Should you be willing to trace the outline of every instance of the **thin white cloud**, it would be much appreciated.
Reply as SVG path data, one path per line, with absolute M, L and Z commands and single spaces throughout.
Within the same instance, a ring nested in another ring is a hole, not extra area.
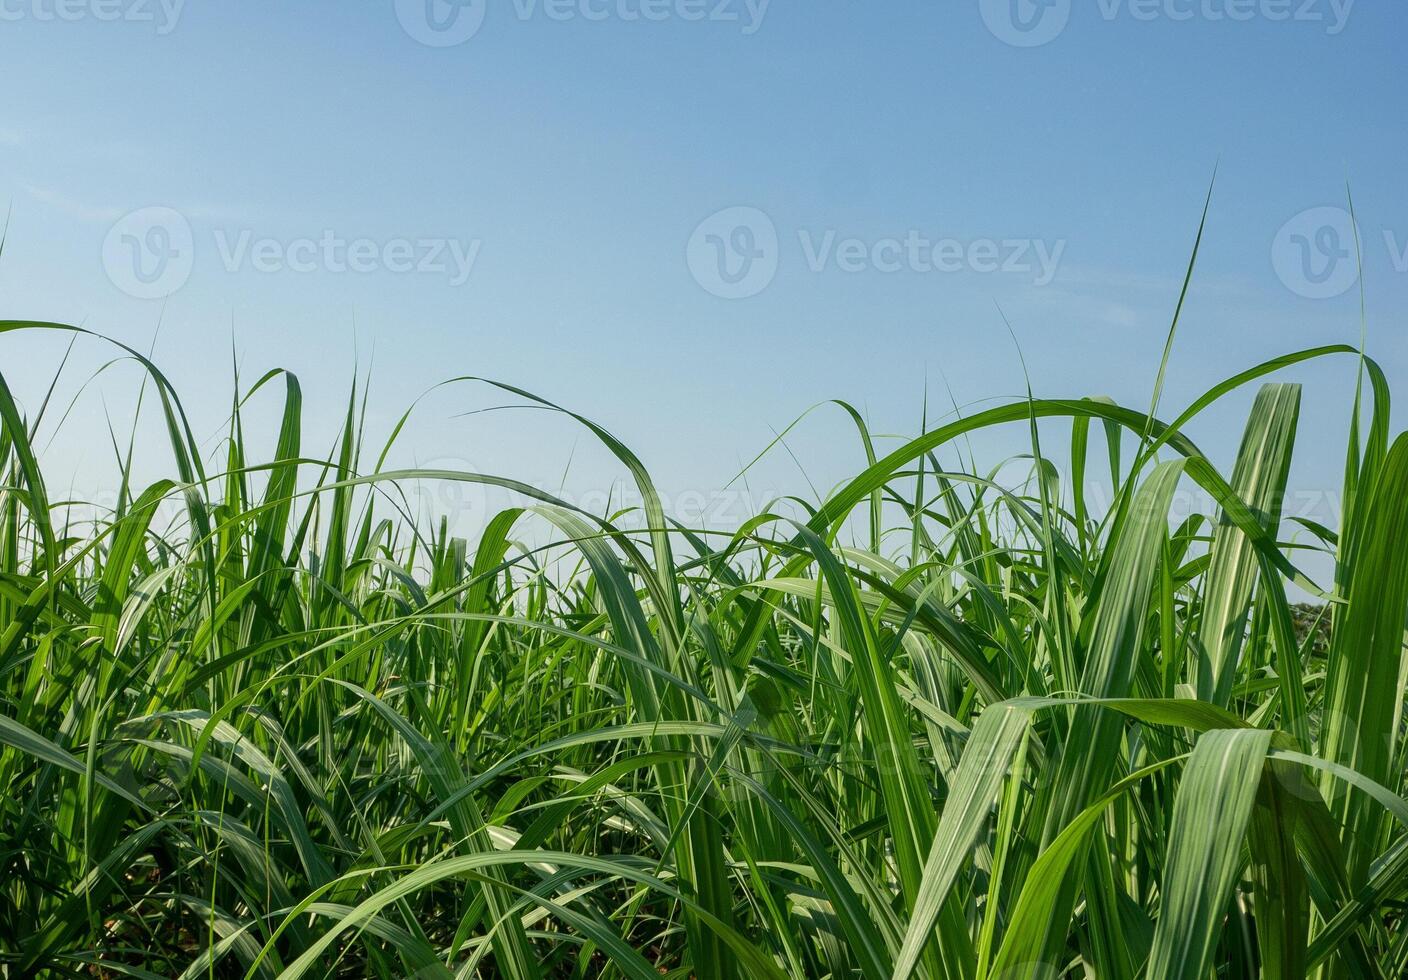
M 24 183 L 21 188 L 31 199 L 79 220 L 89 222 L 112 222 L 122 216 L 123 212 L 120 208 L 92 205 L 60 192 L 51 189 Z
M 1073 293 L 1094 289 L 1098 293 L 1115 292 L 1155 294 L 1149 298 L 1156 301 L 1166 297 L 1176 297 L 1182 286 L 1184 269 L 1162 274 L 1147 274 L 1105 266 L 1064 264 L 1055 278 L 1055 285 L 1069 289 Z M 1255 300 L 1263 294 L 1254 284 L 1237 275 L 1213 270 L 1194 270 L 1193 288 L 1199 295 Z
M 20 188 L 33 200 L 80 221 L 112 223 L 137 207 L 95 204 L 51 188 L 25 183 Z M 198 202 L 189 204 L 178 202 L 156 201 L 143 206 L 159 205 L 173 207 L 190 220 L 221 222 L 247 222 L 253 219 L 252 213 L 246 209 Z

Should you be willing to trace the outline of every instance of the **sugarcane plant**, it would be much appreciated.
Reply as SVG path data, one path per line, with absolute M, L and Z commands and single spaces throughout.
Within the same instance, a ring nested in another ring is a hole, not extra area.
M 334 451 L 308 455 L 299 379 L 279 370 L 234 389 L 227 431 L 213 455 L 196 439 L 177 390 L 147 355 L 116 345 L 145 375 L 145 397 L 169 443 L 169 478 L 134 486 L 130 446 L 117 454 L 115 504 L 85 517 L 47 488 L 38 442 L 54 412 L 12 394 L 18 364 L 0 362 L 0 977 L 403 977 L 856 978 L 876 979 L 1408 977 L 1408 806 L 1405 801 L 1404 648 L 1408 598 L 1408 435 L 1391 438 L 1388 379 L 1362 348 L 1331 345 L 1239 370 L 1177 412 L 1161 405 L 1165 357 L 1149 408 L 1124 407 L 1104 398 L 1025 398 L 941 420 L 882 455 L 860 412 L 839 403 L 865 465 L 823 500 L 778 499 L 735 528 L 688 527 L 667 514 L 643 462 L 591 420 L 508 384 L 497 389 L 581 426 L 616 458 L 644 505 L 597 514 L 527 483 L 485 473 L 387 468 L 401 423 L 375 443 L 355 386 Z M 1277 373 L 1335 357 L 1355 365 L 1338 525 L 1283 515 L 1302 393 Z M 492 487 L 515 500 L 465 540 L 406 505 L 405 487 L 426 479 Z M 1226 395 L 1260 384 L 1231 471 L 1203 454 L 1186 430 Z M 1031 453 L 997 471 L 964 462 L 963 445 L 1002 425 L 1030 432 Z M 256 459 L 241 419 L 254 399 L 283 404 L 272 454 Z M 75 326 L 6 321 L 0 335 L 60 333 L 85 344 L 112 344 Z M 1174 496 L 1193 489 L 1214 504 L 1175 521 Z

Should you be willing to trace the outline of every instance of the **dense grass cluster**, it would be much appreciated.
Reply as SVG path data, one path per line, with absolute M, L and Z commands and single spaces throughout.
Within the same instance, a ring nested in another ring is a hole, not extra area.
M 725 535 L 669 522 L 640 460 L 604 430 L 573 415 L 616 456 L 646 503 L 638 514 L 588 514 L 514 481 L 473 473 L 382 472 L 383 446 L 365 444 L 356 395 L 332 458 L 306 457 L 298 380 L 276 371 L 236 397 L 228 435 L 213 458 L 200 451 L 172 385 L 137 352 L 170 436 L 171 480 L 122 488 L 115 510 L 86 525 L 47 490 L 35 447 L 45 407 L 20 407 L 0 382 L 0 973 L 16 977 L 753 978 L 1394 978 L 1408 975 L 1408 805 L 1405 801 L 1404 630 L 1408 606 L 1408 437 L 1390 440 L 1387 383 L 1371 359 L 1360 358 L 1361 391 L 1345 393 L 1348 430 L 1341 527 L 1280 520 L 1301 393 L 1271 376 L 1300 361 L 1361 354 L 1338 346 L 1291 355 L 1239 373 L 1176 414 L 1093 399 L 1020 401 L 945 422 L 879 459 L 859 414 L 852 413 L 870 465 L 817 506 L 783 501 Z M 519 496 L 471 545 L 398 509 L 398 488 L 418 478 L 494 484 Z M 1030 479 L 1002 485 L 975 469 L 939 465 L 957 443 L 1001 424 L 1031 431 Z M 1262 384 L 1230 473 L 1203 455 L 1183 428 L 1225 393 Z M 283 399 L 282 424 L 272 458 L 250 459 L 240 411 L 250 398 Z M 1217 502 L 1216 513 L 1170 520 L 1173 494 L 1194 486 Z M 1311 552 L 1331 556 L 1334 580 L 1313 585 L 1301 571 Z M 1097 479 L 1114 485 L 1113 503 L 1094 512 L 1081 489 Z M 1042 419 L 1068 420 L 1069 444 L 1047 445 Z M 153 519 L 168 500 L 183 508 L 174 526 Z M 71 327 L 3 322 L 0 333 Z M 1307 616 L 1292 585 L 1323 602 Z

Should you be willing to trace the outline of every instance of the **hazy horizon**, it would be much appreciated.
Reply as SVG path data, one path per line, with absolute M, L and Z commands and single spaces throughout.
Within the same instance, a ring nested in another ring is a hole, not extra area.
M 1408 203 L 1399 172 L 1408 136 L 1383 105 L 1406 31 L 1389 9 L 1349 3 L 1205 2 L 899 4 L 864 16 L 848 4 L 617 2 L 303 4 L 293 9 L 103 0 L 10 0 L 0 35 L 8 103 L 0 124 L 0 180 L 12 207 L 0 273 L 8 317 L 73 322 L 153 353 L 185 398 L 200 437 L 214 437 L 228 412 L 235 351 L 245 384 L 277 366 L 297 373 L 308 396 L 310 441 L 332 441 L 355 370 L 371 374 L 370 429 L 380 440 L 417 395 L 446 378 L 475 374 L 519 385 L 600 422 L 634 448 L 670 494 L 717 493 L 791 422 L 828 398 L 851 400 L 880 435 L 917 433 L 927 391 L 930 418 L 1025 394 L 1013 325 L 1037 396 L 1103 395 L 1145 409 L 1209 185 L 1218 172 L 1203 248 L 1166 379 L 1164 415 L 1233 372 L 1287 351 L 1361 339 L 1360 292 L 1346 210 L 1352 190 L 1363 252 L 1368 348 L 1394 379 L 1408 363 L 1396 310 L 1408 295 Z M 512 399 L 460 385 L 433 394 L 406 430 L 398 463 L 455 463 L 599 498 L 624 475 L 575 425 L 534 412 L 476 412 Z M 96 489 L 114 468 L 105 412 L 124 441 L 141 378 L 117 366 L 89 385 L 44 460 L 51 475 Z M 864 462 L 849 418 L 817 409 L 749 477 L 766 492 L 823 493 Z M 1352 357 L 1281 374 L 1308 383 L 1292 492 L 1332 493 L 1343 473 L 1336 450 L 1348 425 Z M 13 333 L 0 340 L 6 374 L 27 406 L 41 399 L 67 341 Z M 1240 392 L 1189 430 L 1220 466 L 1230 467 L 1252 391 Z M 149 404 L 140 428 L 139 474 L 164 475 L 163 435 Z M 58 394 L 69 398 L 113 352 L 81 341 Z M 985 437 L 979 459 L 991 464 L 1027 448 L 1024 426 Z M 270 443 L 277 396 L 269 393 L 250 408 Z M 75 66 L 62 87 L 46 82 L 55 63 Z

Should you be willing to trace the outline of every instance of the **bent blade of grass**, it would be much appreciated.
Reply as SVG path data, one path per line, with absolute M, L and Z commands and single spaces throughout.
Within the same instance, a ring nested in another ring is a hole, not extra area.
M 1173 811 L 1160 914 L 1156 923 L 1148 970 L 1149 976 L 1179 980 L 1202 980 L 1207 974 L 1221 927 L 1240 870 L 1244 841 L 1272 741 L 1272 732 L 1249 730 L 1215 730 L 1202 735 L 1183 773 Z
M 1210 549 L 1211 560 L 1206 582 L 1200 634 L 1202 649 L 1197 680 L 1199 698 L 1224 706 L 1229 702 L 1258 568 L 1254 547 L 1232 522 L 1223 520 L 1216 529 Z M 1300 400 L 1299 385 L 1265 385 L 1258 394 L 1245 430 L 1231 482 L 1232 488 L 1270 533 L 1276 532 L 1294 445 Z
M 975 726 L 965 748 L 926 861 L 923 878 L 893 973 L 894 980 L 909 980 L 952 887 L 982 829 L 992 805 L 1030 728 L 1029 712 L 1010 706 L 996 706 L 984 712 Z
M 1401 738 L 1399 731 L 1404 696 L 1402 663 L 1405 619 L 1408 615 L 1408 456 L 1408 434 L 1399 436 L 1373 479 L 1360 488 L 1364 495 L 1347 535 L 1356 539 L 1348 604 L 1337 613 L 1330 646 L 1320 752 L 1323 758 L 1343 765 L 1380 784 L 1400 787 L 1402 774 L 1395 769 Z M 1359 797 L 1343 793 L 1327 782 L 1333 812 L 1342 825 L 1351 881 L 1356 888 L 1365 884 L 1372 862 L 1382 848 L 1382 813 Z

